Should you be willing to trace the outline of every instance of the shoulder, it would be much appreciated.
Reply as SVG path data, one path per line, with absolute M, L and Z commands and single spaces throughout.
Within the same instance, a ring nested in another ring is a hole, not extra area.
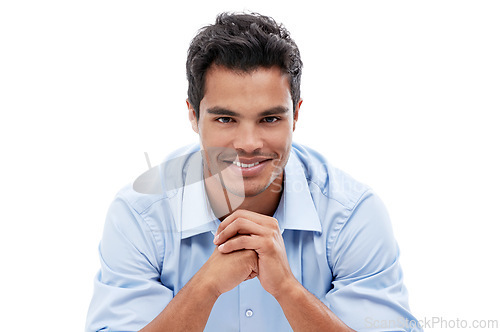
M 347 173 L 331 165 L 325 157 L 315 150 L 306 146 L 297 143 L 293 143 L 292 148 L 292 153 L 302 166 L 306 178 L 311 186 L 316 186 L 324 197 L 330 200 L 334 200 L 349 210 L 353 209 L 371 189 L 370 187 L 365 184 L 358 181 Z

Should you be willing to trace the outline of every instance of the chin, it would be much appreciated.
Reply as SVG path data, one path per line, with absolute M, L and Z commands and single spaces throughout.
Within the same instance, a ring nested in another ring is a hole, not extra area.
M 253 185 L 251 184 L 247 185 L 246 184 L 244 188 L 236 188 L 232 186 L 228 186 L 226 183 L 226 190 L 232 194 L 239 197 L 254 197 L 264 192 L 269 188 L 270 184 L 264 185 Z

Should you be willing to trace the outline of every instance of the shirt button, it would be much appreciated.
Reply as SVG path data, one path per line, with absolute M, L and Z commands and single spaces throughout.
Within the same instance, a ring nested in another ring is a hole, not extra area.
M 246 317 L 252 317 L 253 315 L 253 311 L 251 309 L 247 309 L 245 313 Z

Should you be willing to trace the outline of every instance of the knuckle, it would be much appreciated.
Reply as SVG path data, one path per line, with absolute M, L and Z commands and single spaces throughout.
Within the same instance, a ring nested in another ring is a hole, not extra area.
M 267 230 L 266 234 L 266 238 L 270 238 L 273 239 L 280 235 L 281 234 L 278 227 L 278 229 L 277 229 L 273 227 L 273 228 Z
M 237 217 L 242 216 L 244 212 L 244 210 L 239 209 L 234 212 L 233 213 L 234 216 Z
M 279 231 L 279 223 L 277 219 L 273 217 L 270 217 L 269 222 L 268 224 L 270 229 L 277 231 Z

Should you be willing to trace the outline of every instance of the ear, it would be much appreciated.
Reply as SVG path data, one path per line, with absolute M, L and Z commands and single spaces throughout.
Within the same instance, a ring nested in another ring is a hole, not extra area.
M 186 99 L 186 103 L 188 108 L 189 122 L 190 120 L 193 131 L 199 134 L 198 123 L 196 116 L 196 113 L 193 107 L 190 103 L 188 99 Z
M 296 122 L 298 121 L 299 111 L 303 101 L 303 99 L 300 99 L 297 104 L 295 108 L 293 123 L 293 131 L 295 130 Z

